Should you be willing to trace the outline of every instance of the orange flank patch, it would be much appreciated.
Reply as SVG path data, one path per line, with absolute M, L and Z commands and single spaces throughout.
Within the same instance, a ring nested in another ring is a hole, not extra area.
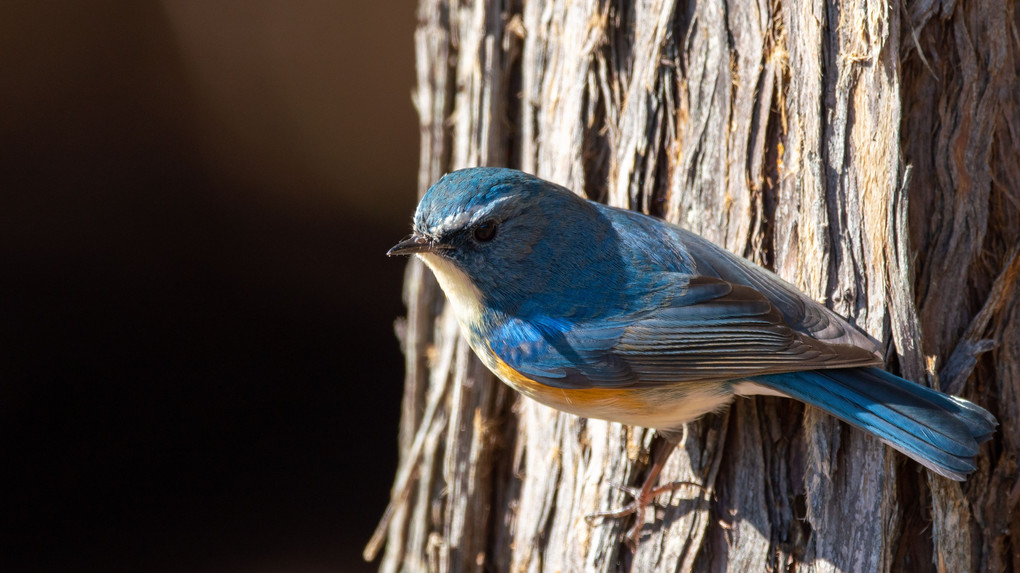
M 707 412 L 718 410 L 730 401 L 732 394 L 717 392 L 718 384 L 705 386 L 695 383 L 650 385 L 638 387 L 569 389 L 553 387 L 531 379 L 509 365 L 489 349 L 486 358 L 490 368 L 500 379 L 519 392 L 545 405 L 580 416 L 620 422 L 625 424 L 664 429 L 672 429 Z
M 513 368 L 493 354 L 496 364 L 495 373 L 505 382 L 519 392 L 547 405 L 566 411 L 593 406 L 609 401 L 620 407 L 630 407 L 636 409 L 643 409 L 648 405 L 637 396 L 638 392 L 628 388 L 592 388 L 570 389 L 553 387 L 530 379 Z

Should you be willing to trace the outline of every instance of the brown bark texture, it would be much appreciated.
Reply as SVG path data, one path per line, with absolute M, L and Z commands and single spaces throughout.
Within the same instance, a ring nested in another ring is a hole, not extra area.
M 660 479 L 700 483 L 661 496 L 636 553 L 621 543 L 627 520 L 585 523 L 586 513 L 619 508 L 630 500 L 612 484 L 641 484 L 655 432 L 562 414 L 521 397 L 497 381 L 471 354 L 432 275 L 416 260 L 406 273 L 407 316 L 397 324 L 408 364 L 399 440 L 400 462 L 390 506 L 369 552 L 380 547 L 382 571 L 1019 571 L 1020 331 L 1020 23 L 1013 1 L 917 2 L 742 0 L 691 1 L 419 0 L 415 101 L 421 125 L 420 193 L 447 171 L 475 165 L 515 166 L 598 200 L 663 217 L 772 269 L 886 343 L 888 368 L 912 380 L 972 399 L 999 417 L 999 433 L 982 448 L 977 471 L 963 484 L 936 477 L 875 440 L 818 411 L 781 398 L 738 399 L 726 412 L 693 422 Z

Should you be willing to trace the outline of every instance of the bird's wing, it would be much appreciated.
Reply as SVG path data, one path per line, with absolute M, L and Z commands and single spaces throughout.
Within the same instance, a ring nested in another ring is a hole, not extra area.
M 499 359 L 518 372 L 530 379 L 546 385 L 561 388 L 620 387 L 633 385 L 637 379 L 633 370 L 611 350 L 626 332 L 622 324 L 576 327 L 564 321 L 534 320 L 510 320 L 503 324 L 488 337 L 489 347 Z
M 507 364 L 528 378 L 553 387 L 574 388 L 642 386 L 692 381 L 733 380 L 761 374 L 830 368 L 875 365 L 879 361 L 871 352 L 857 347 L 825 343 L 795 331 L 784 322 L 782 314 L 767 298 L 752 288 L 709 277 L 695 277 L 665 304 L 654 310 L 593 325 L 568 325 L 551 321 L 541 324 L 526 322 L 506 327 L 492 338 L 491 349 Z
M 795 287 L 768 270 L 753 264 L 693 233 L 679 227 L 671 226 L 692 258 L 698 275 L 720 278 L 735 285 L 743 285 L 753 288 L 770 301 L 782 315 L 785 322 L 792 330 L 830 344 L 848 345 L 864 348 L 881 357 L 882 352 L 878 342 L 852 325 L 839 315 L 803 294 Z

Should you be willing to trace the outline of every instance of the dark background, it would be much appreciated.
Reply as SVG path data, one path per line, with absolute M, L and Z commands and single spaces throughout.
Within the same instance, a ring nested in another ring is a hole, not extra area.
M 359 555 L 385 506 L 396 460 L 396 437 L 403 366 L 392 323 L 403 311 L 400 292 L 404 261 L 386 259 L 384 251 L 407 232 L 416 190 L 417 126 L 412 98 L 414 2 L 134 0 L 25 2 L 5 2 L 0 27 L 0 417 L 4 518 L 0 571 L 372 571 Z

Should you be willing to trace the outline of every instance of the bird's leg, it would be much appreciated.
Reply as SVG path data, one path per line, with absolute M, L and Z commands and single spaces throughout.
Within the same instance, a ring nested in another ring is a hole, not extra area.
M 665 439 L 653 456 L 653 463 L 641 487 L 637 488 L 629 487 L 616 484 L 611 484 L 634 498 L 632 502 L 617 511 L 595 512 L 584 517 L 590 526 L 597 519 L 619 519 L 635 513 L 635 524 L 626 534 L 625 540 L 632 550 L 636 550 L 640 537 L 640 533 L 645 521 L 645 511 L 655 498 L 663 493 L 677 490 L 681 487 L 689 485 L 703 487 L 695 482 L 674 482 L 660 486 L 655 486 L 662 469 L 680 440 L 680 436 L 669 433 L 661 433 Z

